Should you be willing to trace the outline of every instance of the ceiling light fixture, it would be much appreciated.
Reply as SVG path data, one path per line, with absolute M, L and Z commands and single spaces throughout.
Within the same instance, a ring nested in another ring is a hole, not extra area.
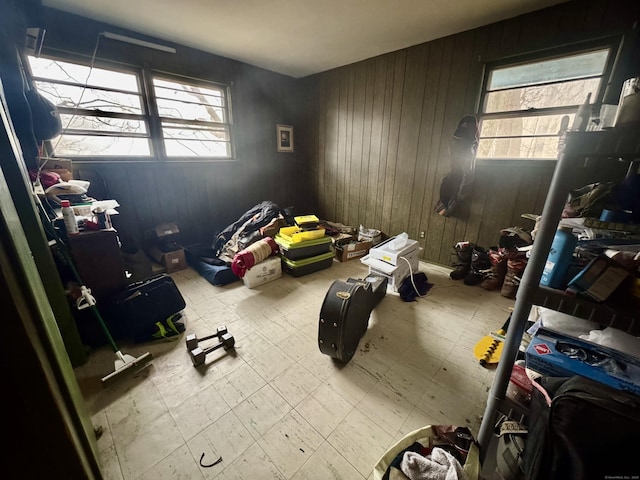
M 150 48 L 169 53 L 175 54 L 176 50 L 175 48 L 130 37 L 110 32 L 102 32 L 102 35 L 106 38 L 120 41 L 144 47 Z

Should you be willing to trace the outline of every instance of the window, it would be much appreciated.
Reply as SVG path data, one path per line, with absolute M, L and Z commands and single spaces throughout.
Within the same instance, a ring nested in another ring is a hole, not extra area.
M 608 78 L 612 56 L 612 46 L 601 47 L 590 50 L 568 53 L 516 63 L 488 65 L 480 105 L 480 138 L 477 154 L 477 159 L 508 160 L 516 159 L 533 160 L 557 159 L 558 136 L 563 120 L 571 126 L 578 108 L 590 94 L 590 103 L 599 105 Z
M 148 89 L 143 88 L 143 78 L 141 70 L 120 70 L 92 67 L 53 59 L 28 57 L 36 86 L 40 93 L 57 105 L 60 112 L 63 128 L 62 134 L 51 141 L 52 152 L 58 156 L 95 158 L 108 157 L 151 157 L 176 159 L 185 158 L 231 158 L 233 154 L 230 127 L 230 111 L 227 88 L 216 84 L 165 76 L 148 71 L 152 86 Z
M 55 154 L 59 156 L 149 156 L 151 152 L 148 131 L 140 85 L 136 74 L 95 68 L 61 61 L 42 58 L 28 57 L 37 90 L 59 108 L 64 133 L 51 141 Z
M 224 88 L 153 77 L 153 83 L 157 107 L 161 123 L 165 151 L 168 157 L 196 157 L 207 156 L 228 158 L 232 156 L 230 135 L 229 120 L 225 89 Z

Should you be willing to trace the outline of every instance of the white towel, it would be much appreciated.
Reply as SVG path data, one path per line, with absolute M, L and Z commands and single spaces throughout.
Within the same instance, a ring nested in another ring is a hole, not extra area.
M 415 452 L 407 451 L 404 455 L 400 467 L 401 471 L 411 480 L 468 480 L 459 462 L 450 454 L 441 448 L 434 447 L 430 455 L 425 457 Z

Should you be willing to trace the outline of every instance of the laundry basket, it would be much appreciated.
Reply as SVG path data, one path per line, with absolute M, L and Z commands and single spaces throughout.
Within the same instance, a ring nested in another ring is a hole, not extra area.
M 448 432 L 454 432 L 457 427 L 450 425 L 429 425 L 409 433 L 389 449 L 383 455 L 374 466 L 373 475 L 373 480 L 381 480 L 389 467 L 397 456 L 416 442 L 428 447 L 436 437 Z M 480 465 L 479 456 L 479 451 L 475 441 L 471 443 L 463 469 L 469 480 L 479 480 Z

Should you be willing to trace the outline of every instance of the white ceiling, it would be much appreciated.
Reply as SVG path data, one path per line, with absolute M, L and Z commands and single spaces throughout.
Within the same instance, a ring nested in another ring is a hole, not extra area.
M 560 3 L 565 0 L 109 0 L 43 0 L 44 5 L 240 61 L 294 77 L 302 77 L 470 29 Z

